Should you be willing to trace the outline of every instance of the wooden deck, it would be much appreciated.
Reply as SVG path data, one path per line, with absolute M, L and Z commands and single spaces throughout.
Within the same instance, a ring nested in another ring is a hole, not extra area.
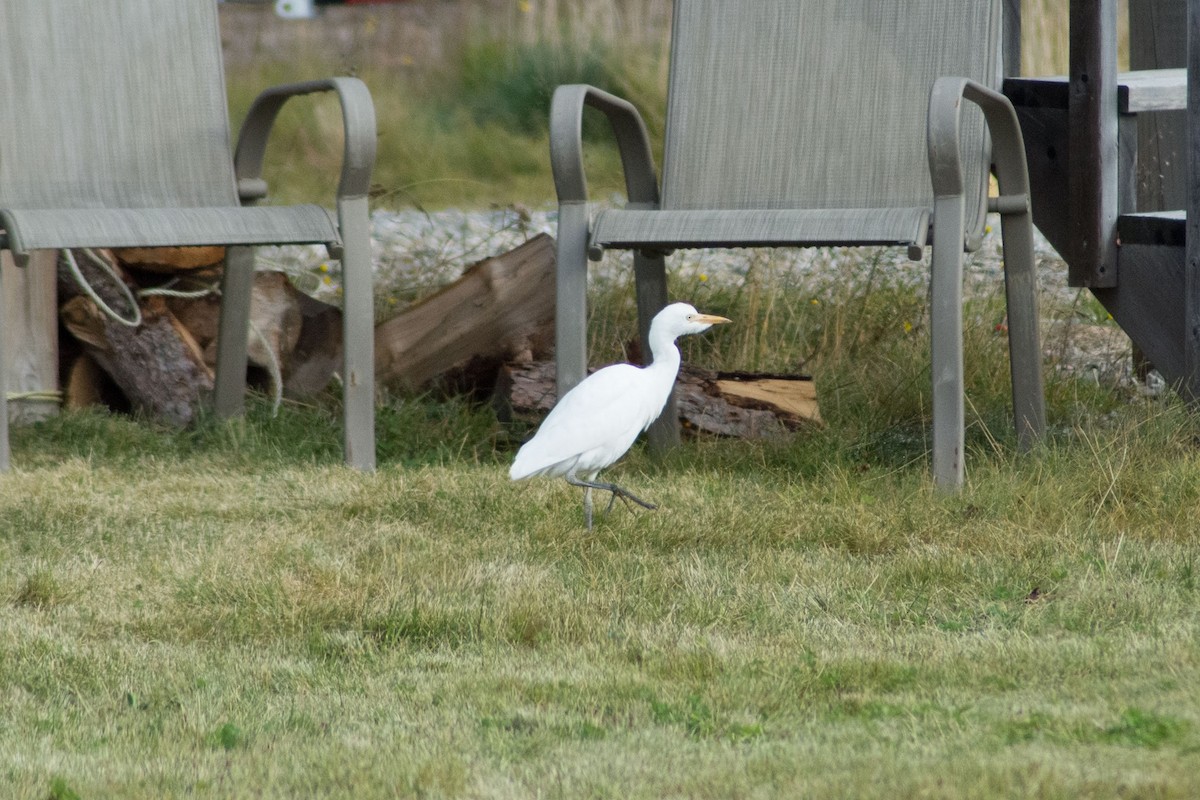
M 1116 71 L 1117 0 L 1070 0 L 1070 74 L 1063 76 L 1006 79 L 1003 92 L 1014 102 L 1022 126 L 1030 172 L 1034 222 L 1068 262 L 1070 284 L 1090 289 L 1167 381 L 1191 400 L 1200 399 L 1200 229 L 1200 157 L 1188 157 L 1200 150 L 1200 52 L 1188 52 L 1186 30 L 1200 30 L 1200 0 L 1129 0 L 1131 71 Z

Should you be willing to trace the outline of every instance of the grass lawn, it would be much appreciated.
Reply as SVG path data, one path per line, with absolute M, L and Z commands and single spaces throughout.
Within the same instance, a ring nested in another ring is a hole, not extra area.
M 967 312 L 968 484 L 960 494 L 937 494 L 928 482 L 928 309 L 923 287 L 892 281 L 889 262 L 845 262 L 822 287 L 755 255 L 736 284 L 720 287 L 697 268 L 671 275 L 676 295 L 738 324 L 683 344 L 685 360 L 712 367 L 813 372 L 827 426 L 779 443 L 696 440 L 659 462 L 638 448 L 608 474 L 661 509 L 616 509 L 585 534 L 578 492 L 561 481 L 508 482 L 507 465 L 527 429 L 456 398 L 391 397 L 379 407 L 379 471 L 368 476 L 341 467 L 337 402 L 271 412 L 265 399 L 253 400 L 247 420 L 178 432 L 104 412 L 74 412 L 14 434 L 14 471 L 0 478 L 0 798 L 43 800 L 202 798 L 735 798 L 1200 798 L 1200 457 L 1200 423 L 1176 402 L 1094 384 L 1086 371 L 1052 374 L 1047 387 L 1051 430 L 1045 446 L 1021 456 L 1007 424 L 1007 364 L 996 296 L 972 300 Z M 466 38 L 451 72 L 398 81 L 397 68 L 363 64 L 381 120 L 377 207 L 542 204 L 552 195 L 543 127 L 545 96 L 524 91 L 586 76 L 591 61 L 563 64 L 541 45 L 501 49 Z M 337 102 L 327 98 L 286 111 L 272 144 L 268 176 L 284 201 L 329 198 L 339 157 Z M 635 325 L 628 287 L 593 286 L 593 360 L 613 361 Z M 264 65 L 231 76 L 235 121 L 263 85 L 326 73 L 319 54 L 298 50 L 303 67 Z M 598 199 L 620 183 L 617 156 L 600 135 L 588 171 Z M 654 109 L 662 84 L 635 69 L 602 77 Z M 1048 324 L 1107 323 L 1095 302 L 1043 308 Z M 497 123 L 494 109 L 525 109 L 527 116 Z
M 17 798 L 310 797 L 1195 797 L 1200 792 L 1200 635 L 1195 529 L 1200 497 L 1195 421 L 1169 402 L 1138 403 L 1057 432 L 1045 449 L 1024 458 L 1006 440 L 972 436 L 967 490 L 947 497 L 930 489 L 920 429 L 825 430 L 786 444 L 696 441 L 661 463 L 636 450 L 612 475 L 663 507 L 655 513 L 618 507 L 588 535 L 582 529 L 578 494 L 560 481 L 512 484 L 504 475 L 514 436 L 485 411 L 427 399 L 389 402 L 380 412 L 381 470 L 365 476 L 339 466 L 337 418 L 330 411 L 286 407 L 277 419 L 259 402 L 244 424 L 207 423 L 184 435 L 101 413 L 75 413 L 18 434 L 14 473 L 4 478 L 0 518 L 0 795 Z

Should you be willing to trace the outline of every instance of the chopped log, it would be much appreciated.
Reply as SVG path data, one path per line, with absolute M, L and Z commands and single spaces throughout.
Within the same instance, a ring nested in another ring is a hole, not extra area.
M 733 404 L 746 408 L 759 408 L 790 416 L 796 424 L 809 423 L 823 425 L 816 396 L 815 386 L 811 377 L 778 374 L 733 372 L 715 373 L 716 389 Z
M 341 309 L 315 299 L 293 288 L 295 301 L 300 317 L 300 332 L 289 357 L 284 361 L 284 393 L 287 397 L 301 399 L 313 396 L 328 387 L 334 373 L 341 370 L 343 358 L 343 330 Z
M 68 301 L 60 311 L 65 328 L 85 345 L 85 351 L 111 377 L 134 408 L 171 424 L 182 427 L 193 421 L 198 414 L 203 395 L 213 389 L 213 375 L 204 363 L 197 346 L 185 329 L 174 320 L 161 298 L 150 298 L 143 306 L 143 323 L 135 329 L 117 323 L 107 316 L 89 298 L 78 296 Z
M 276 378 L 270 373 L 277 368 L 281 373 L 285 395 L 297 398 L 309 397 L 327 387 L 335 371 L 340 368 L 342 355 L 341 310 L 312 298 L 295 288 L 284 272 L 255 272 L 252 290 L 250 318 L 252 328 L 248 341 L 248 363 L 265 371 L 263 382 L 268 383 Z M 215 294 L 197 298 L 170 297 L 167 302 L 171 310 L 196 339 L 210 368 L 215 369 L 220 300 Z
M 81 351 L 69 360 L 65 372 L 63 404 L 66 408 L 80 409 L 92 406 L 102 406 L 127 413 L 130 409 L 130 404 L 108 374 L 85 352 Z
M 481 359 L 491 362 L 490 375 L 506 360 L 523 352 L 527 358 L 544 349 L 545 331 L 555 318 L 554 239 L 542 233 L 507 253 L 474 264 L 458 280 L 376 328 L 375 344 L 377 381 L 418 389 L 433 379 L 474 360 L 477 370 Z
M 810 377 L 736 372 L 715 372 L 684 365 L 676 383 L 677 410 L 685 430 L 746 439 L 779 438 L 804 427 L 822 424 L 813 383 Z M 497 382 L 495 400 L 498 414 L 503 420 L 518 415 L 544 416 L 555 403 L 555 369 L 553 361 L 526 362 L 503 365 Z
M 199 347 L 189 332 L 178 322 L 161 297 L 150 297 L 141 301 L 142 323 L 135 328 L 120 323 L 103 312 L 93 300 L 82 294 L 71 283 L 66 282 L 74 296 L 61 307 L 60 315 L 66 329 L 83 344 L 84 350 L 113 380 L 135 409 L 177 426 L 187 425 L 196 418 L 203 396 L 213 389 L 213 374 L 204 362 Z M 106 274 L 81 253 L 76 253 L 76 260 L 80 271 L 101 300 L 120 313 L 129 313 L 123 293 L 114 285 L 114 276 Z M 110 251 L 95 251 L 119 279 L 128 283 L 128 278 Z
M 148 272 L 166 274 L 172 274 L 197 270 L 211 270 L 222 264 L 226 249 L 222 246 L 190 246 L 186 247 L 121 248 L 112 251 L 117 260 L 126 268 Z

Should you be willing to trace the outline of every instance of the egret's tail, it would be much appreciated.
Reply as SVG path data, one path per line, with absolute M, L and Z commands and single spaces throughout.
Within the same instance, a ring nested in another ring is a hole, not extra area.
M 565 474 L 566 469 L 574 467 L 574 458 L 563 459 L 561 455 L 546 451 L 546 442 L 535 437 L 524 444 L 519 450 L 510 468 L 509 474 L 511 480 L 520 480 L 525 478 L 543 475 L 555 476 Z
M 537 473 L 540 466 L 532 456 L 529 446 L 532 442 L 527 442 L 518 452 L 514 459 L 509 471 L 510 480 L 519 480 L 530 477 Z

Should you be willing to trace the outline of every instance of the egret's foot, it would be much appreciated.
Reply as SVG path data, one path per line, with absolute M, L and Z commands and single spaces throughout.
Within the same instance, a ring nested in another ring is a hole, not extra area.
M 657 510 L 657 505 L 644 500 L 638 497 L 622 487 L 612 484 L 608 484 L 603 487 L 611 492 L 610 502 L 606 511 L 610 510 L 618 497 L 628 506 L 630 501 L 650 510 Z
M 581 480 L 570 474 L 566 478 L 569 484 L 585 488 L 584 499 L 585 523 L 588 531 L 592 530 L 593 512 L 591 493 L 592 489 L 610 492 L 610 500 L 604 511 L 605 516 L 609 513 L 618 497 L 628 506 L 630 501 L 650 510 L 656 510 L 658 506 L 636 496 L 631 492 L 616 484 Z

